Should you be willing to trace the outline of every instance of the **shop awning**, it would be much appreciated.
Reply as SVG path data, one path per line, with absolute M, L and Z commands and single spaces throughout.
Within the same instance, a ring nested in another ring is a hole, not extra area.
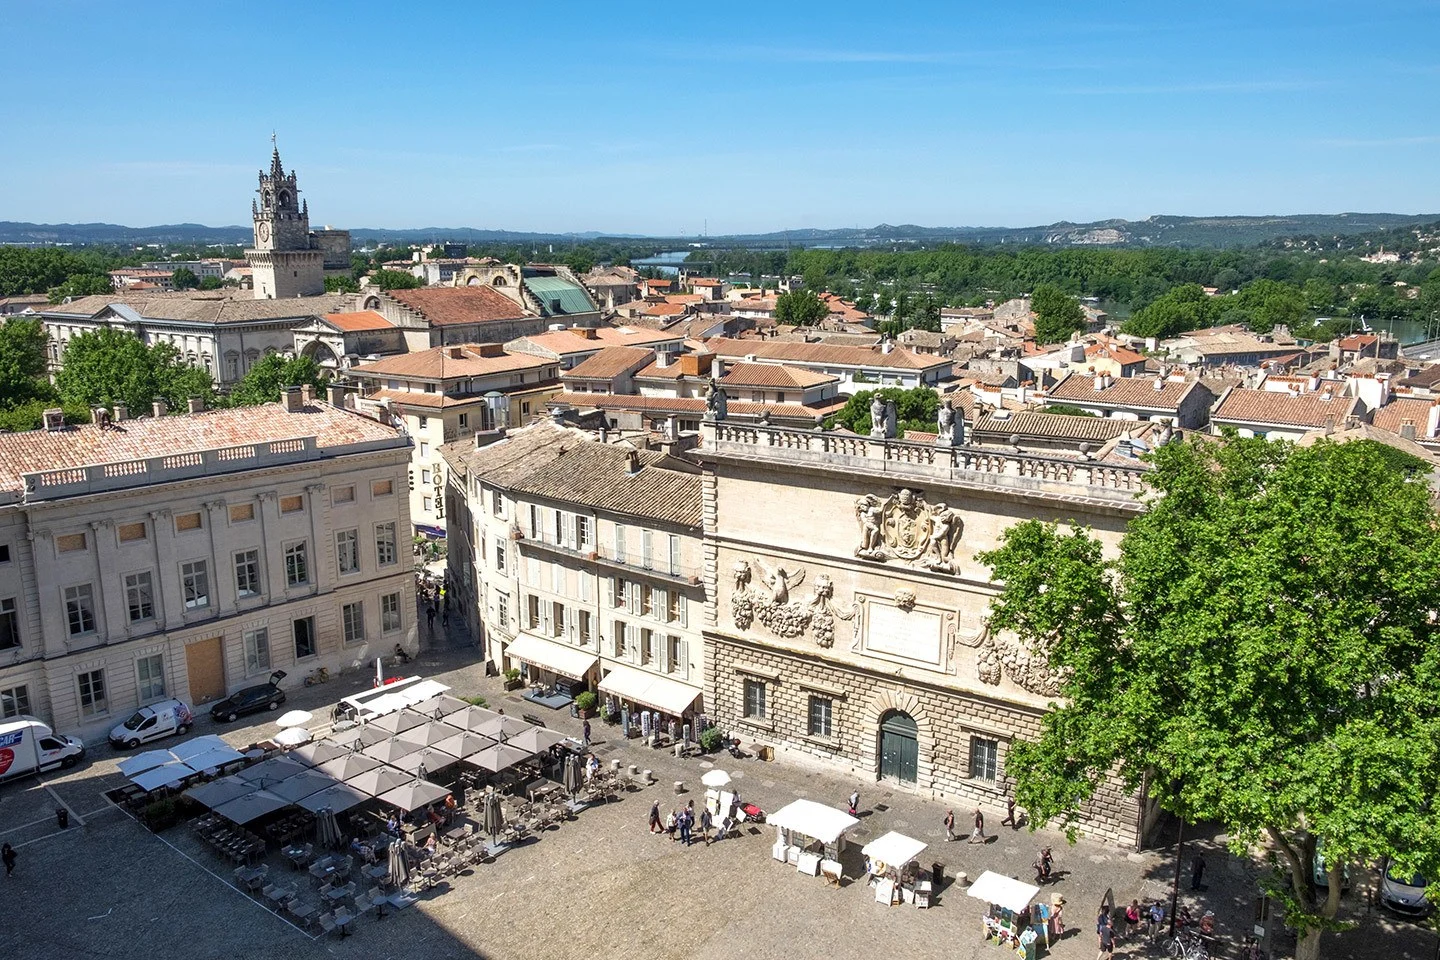
M 1035 895 L 1039 893 L 1039 887 L 1006 876 L 985 870 L 966 891 L 967 896 L 1019 913 L 1028 908 Z
M 679 717 L 691 706 L 701 691 L 671 678 L 649 673 L 633 667 L 620 665 L 614 667 L 598 684 L 599 691 L 655 709 L 669 715 Z
M 576 679 L 582 678 L 598 663 L 598 656 L 592 652 L 541 638 L 527 633 L 520 633 L 505 649 L 506 655 L 557 674 Z

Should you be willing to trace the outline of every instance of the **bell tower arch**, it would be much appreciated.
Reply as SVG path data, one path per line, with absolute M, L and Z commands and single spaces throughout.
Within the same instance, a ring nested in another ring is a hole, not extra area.
M 309 231 L 308 202 L 302 201 L 295 171 L 285 171 L 276 145 L 272 150 L 271 170 L 259 172 L 258 200 L 252 201 L 252 217 L 254 225 L 254 248 L 245 251 L 251 266 L 255 299 L 286 298 L 324 293 L 323 268 L 324 254 Z

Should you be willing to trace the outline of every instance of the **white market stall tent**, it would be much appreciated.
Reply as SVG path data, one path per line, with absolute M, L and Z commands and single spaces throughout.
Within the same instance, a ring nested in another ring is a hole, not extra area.
M 1039 887 L 987 870 L 977 878 L 966 891 L 968 896 L 988 904 L 986 914 L 982 917 L 983 931 L 987 940 L 993 940 L 1001 946 L 1014 950 L 1027 960 L 1034 960 L 1038 945 L 1049 946 L 1048 928 L 1049 908 L 1044 904 L 1032 907 L 1032 902 L 1039 892 Z
M 859 820 L 845 812 L 810 800 L 798 799 L 766 818 L 766 823 L 777 827 L 777 837 L 771 856 L 778 861 L 796 865 L 797 871 L 813 876 L 824 875 L 838 883 L 840 872 L 840 853 L 844 850 L 844 832 L 859 824 Z M 813 841 L 808 843 L 795 843 L 795 834 Z
M 867 859 L 867 870 L 870 882 L 875 889 L 875 901 L 888 905 L 900 902 L 910 903 L 920 908 L 929 908 L 932 894 L 932 882 L 928 874 L 920 870 L 914 861 L 928 847 L 927 843 L 891 830 L 863 847 L 862 852 Z
M 1015 913 L 1026 911 L 1039 891 L 1039 887 L 987 870 L 979 876 L 966 891 L 967 896 L 990 903 Z

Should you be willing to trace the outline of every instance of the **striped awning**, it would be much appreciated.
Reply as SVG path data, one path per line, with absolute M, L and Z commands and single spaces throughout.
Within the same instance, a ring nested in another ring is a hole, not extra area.
M 615 665 L 598 685 L 599 691 L 658 710 L 665 714 L 678 717 L 691 707 L 701 691 L 697 688 L 673 679 L 624 665 Z
M 592 652 L 522 632 L 505 647 L 505 655 L 563 676 L 577 679 L 585 677 L 598 661 L 598 656 Z

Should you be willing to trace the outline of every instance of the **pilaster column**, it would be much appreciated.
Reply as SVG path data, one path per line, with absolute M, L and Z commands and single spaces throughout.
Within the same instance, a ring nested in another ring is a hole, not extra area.
M 227 501 L 222 498 L 204 502 L 203 506 L 207 510 L 206 522 L 211 544 L 211 586 L 221 617 L 235 613 L 237 603 L 232 558 L 228 550 L 222 549 L 222 540 L 229 540 L 223 534 L 217 534 L 217 525 L 227 523 Z
M 95 595 L 98 633 L 102 643 L 107 642 L 111 636 L 128 637 L 130 632 L 124 590 L 112 520 L 100 519 L 87 523 L 94 546 L 95 568 Z
M 46 656 L 57 656 L 66 652 L 68 636 L 63 600 L 63 586 L 56 576 L 55 551 L 52 530 L 48 528 L 30 529 L 26 535 L 30 542 L 35 574 L 36 590 L 40 616 L 41 641 Z
M 258 494 L 262 547 L 265 557 L 265 578 L 267 585 L 267 602 L 272 605 L 283 601 L 286 594 L 284 563 L 284 547 L 282 541 L 285 532 L 280 521 L 276 491 L 265 491 Z
M 155 547 L 157 619 L 164 623 L 166 630 L 175 629 L 183 624 L 184 607 L 174 546 L 175 533 L 172 521 L 172 511 L 167 508 L 148 513 Z
M 313 592 L 320 593 L 333 589 L 338 577 L 338 572 L 333 571 L 334 562 L 333 545 L 324 543 L 325 525 L 322 521 L 323 497 L 326 485 L 321 483 L 307 484 L 304 489 L 307 496 L 306 506 L 310 521 L 312 552 L 311 559 Z

